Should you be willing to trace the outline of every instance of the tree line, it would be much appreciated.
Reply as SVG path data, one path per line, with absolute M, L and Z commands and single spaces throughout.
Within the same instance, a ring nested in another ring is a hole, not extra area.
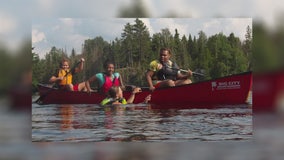
M 190 69 L 194 71 L 201 71 L 206 77 L 192 77 L 193 81 L 205 80 L 252 70 L 252 29 L 247 25 L 244 42 L 242 41 L 232 33 L 228 37 L 221 32 L 209 37 L 202 31 L 199 32 L 197 37 L 190 35 L 180 35 L 177 28 L 173 34 L 167 27 L 163 29 L 158 33 L 156 33 L 151 36 L 147 27 L 138 17 L 133 24 L 127 23 L 124 27 L 120 36 L 109 42 L 105 41 L 101 36 L 85 40 L 83 44 L 81 53 L 77 54 L 73 48 L 71 54 L 67 54 L 66 49 L 53 47 L 41 60 L 36 52 L 32 52 L 33 66 L 33 89 L 35 92 L 37 83 L 47 83 L 49 79 L 59 65 L 63 57 L 68 58 L 71 63 L 71 68 L 81 57 L 85 58 L 85 62 L 84 71 L 78 74 L 74 78 L 74 82 L 83 81 L 95 74 L 103 71 L 103 65 L 104 61 L 109 60 L 113 61 L 117 72 L 121 74 L 125 84 L 129 84 L 141 86 L 148 86 L 145 78 L 145 74 L 151 61 L 159 58 L 159 51 L 163 46 L 171 49 L 173 54 L 171 59 L 177 63 L 183 69 Z M 93 84 L 93 87 L 97 85 Z

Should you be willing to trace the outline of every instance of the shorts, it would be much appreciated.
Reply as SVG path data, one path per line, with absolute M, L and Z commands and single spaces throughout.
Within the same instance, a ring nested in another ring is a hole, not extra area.
M 79 91 L 79 84 L 75 84 L 74 86 L 73 84 L 73 90 L 75 91 Z M 65 90 L 67 90 L 67 86 L 65 85 L 60 85 L 59 88 Z
M 74 91 L 78 91 L 79 89 L 79 84 L 75 84 L 74 86 L 73 84 L 73 89 Z

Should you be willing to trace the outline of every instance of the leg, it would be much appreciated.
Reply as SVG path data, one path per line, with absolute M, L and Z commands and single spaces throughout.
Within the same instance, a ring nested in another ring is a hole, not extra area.
M 69 91 L 74 91 L 73 88 L 73 84 L 68 84 L 67 86 L 66 84 L 66 89 Z
M 85 86 L 85 82 L 82 82 L 78 84 L 78 91 L 87 91 L 87 90 Z
M 185 79 L 183 80 L 179 80 L 175 81 L 175 84 L 176 86 L 188 84 L 192 83 L 193 82 L 189 79 Z
M 167 87 L 171 87 L 175 86 L 175 81 L 171 80 L 167 80 L 160 82 L 159 88 L 160 87 L 162 88 Z

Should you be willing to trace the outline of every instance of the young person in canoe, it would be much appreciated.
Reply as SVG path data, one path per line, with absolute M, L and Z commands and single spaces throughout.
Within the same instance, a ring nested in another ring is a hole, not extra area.
M 72 83 L 72 79 L 73 75 L 83 70 L 84 60 L 85 62 L 84 58 L 81 58 L 80 61 L 74 68 L 70 69 L 69 62 L 70 61 L 64 58 L 60 63 L 60 69 L 57 69 L 56 71 L 49 80 L 50 83 L 56 83 L 59 89 L 62 89 L 70 91 L 86 91 L 85 84 L 84 82 L 79 83 L 74 85 Z
M 189 84 L 193 82 L 188 78 L 192 76 L 192 71 L 190 70 L 189 69 L 187 73 L 183 74 L 179 71 L 179 69 L 178 65 L 174 62 L 170 60 L 172 54 L 170 49 L 168 48 L 162 48 L 160 51 L 160 56 L 159 60 L 155 60 L 150 63 L 150 66 L 146 74 L 146 78 L 149 86 L 149 88 L 152 92 L 156 88 L 171 87 L 180 85 Z
M 124 87 L 122 79 L 119 73 L 118 72 L 114 72 L 115 68 L 114 67 L 114 63 L 110 61 L 107 60 L 104 64 L 104 66 L 105 72 L 101 73 L 98 73 L 94 75 L 85 82 L 86 84 L 87 93 L 92 91 L 90 85 L 91 82 L 93 82 L 97 81 L 99 86 L 98 87 L 100 92 L 104 94 L 106 94 L 111 87 L 114 86 L 120 86 L 124 89 L 126 87 Z
M 103 100 L 102 100 L 100 104 L 103 106 L 107 105 L 124 104 L 129 104 L 133 103 L 133 102 L 135 98 L 135 94 L 141 92 L 141 88 L 137 87 L 133 89 L 132 93 L 128 99 L 127 101 L 123 96 L 123 92 L 122 89 L 118 86 L 114 86 L 110 88 L 107 93 L 107 97 Z M 144 103 L 149 103 L 147 102 L 151 100 L 151 95 L 149 95 L 145 97 Z

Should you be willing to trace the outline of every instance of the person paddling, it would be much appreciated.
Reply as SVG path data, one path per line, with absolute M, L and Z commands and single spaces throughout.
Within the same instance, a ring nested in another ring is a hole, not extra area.
M 79 83 L 74 85 L 72 83 L 73 75 L 83 70 L 84 60 L 85 62 L 84 58 L 81 58 L 79 63 L 78 64 L 79 66 L 76 65 L 74 68 L 70 69 L 69 62 L 69 60 L 64 58 L 60 63 L 60 69 L 57 69 L 55 73 L 53 74 L 49 80 L 50 83 L 56 83 L 59 89 L 62 89 L 70 91 L 86 91 L 85 84 L 84 82 Z
M 159 60 L 155 60 L 150 63 L 150 67 L 146 73 L 146 77 L 149 87 L 150 90 L 152 91 L 159 87 L 161 88 L 166 87 L 170 87 L 193 83 L 192 82 L 192 81 L 188 78 L 192 76 L 192 71 L 190 70 L 189 69 L 187 73 L 183 74 L 179 71 L 179 69 L 178 65 L 174 62 L 170 60 L 172 53 L 171 55 L 171 50 L 168 48 L 162 48 L 160 51 L 160 58 Z

